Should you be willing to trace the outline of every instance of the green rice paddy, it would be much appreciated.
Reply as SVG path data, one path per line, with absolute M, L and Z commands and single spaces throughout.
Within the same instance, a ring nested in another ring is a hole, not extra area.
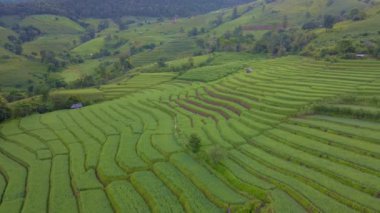
M 248 212 L 252 210 L 283 212 L 379 212 L 380 174 L 380 126 L 379 122 L 327 115 L 299 115 L 307 107 L 324 99 L 353 94 L 359 96 L 379 94 L 380 82 L 380 63 L 376 61 L 342 61 L 333 64 L 296 57 L 263 60 L 253 59 L 245 63 L 255 69 L 251 74 L 241 69 L 226 73 L 221 65 L 218 69 L 227 74 L 203 83 L 193 81 L 209 77 L 207 71 L 188 71 L 180 81 L 174 73 L 151 73 L 141 74 L 121 82 L 103 86 L 98 90 L 81 91 L 85 94 L 104 94 L 109 98 L 121 98 L 74 110 L 66 110 L 11 120 L 0 126 L 0 211 L 15 212 L 183 212 L 226 212 L 229 207 L 234 212 Z M 196 133 L 201 139 L 201 155 L 192 154 L 186 144 L 191 133 Z M 207 153 L 216 146 L 225 151 L 224 157 L 217 165 L 209 162 Z M 345 107 L 358 107 L 353 104 Z

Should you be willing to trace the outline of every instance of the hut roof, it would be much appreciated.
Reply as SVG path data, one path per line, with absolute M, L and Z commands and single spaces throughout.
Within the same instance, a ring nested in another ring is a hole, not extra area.
M 83 107 L 83 104 L 81 103 L 77 103 L 73 104 L 70 108 L 71 109 L 78 109 Z

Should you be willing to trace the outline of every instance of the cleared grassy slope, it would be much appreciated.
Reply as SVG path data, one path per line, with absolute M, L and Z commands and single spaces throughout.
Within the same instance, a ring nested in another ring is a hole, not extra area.
M 7 28 L 1 27 L 0 25 L 0 46 L 2 46 L 6 43 L 8 42 L 8 36 L 15 35 L 17 34 L 11 30 Z
M 67 51 L 74 47 L 75 47 L 75 43 L 78 43 L 80 39 L 78 35 L 68 35 L 66 34 L 62 35 L 56 34 L 58 35 L 47 35 L 39 37 L 36 39 L 30 42 L 23 44 L 23 53 L 27 55 L 29 55 L 33 53 L 37 53 L 37 57 L 39 55 L 40 51 L 44 50 L 47 51 L 51 51 L 56 53 L 60 53 L 63 51 Z
M 0 81 L 1 87 L 26 87 L 28 80 L 38 81 L 38 78 L 34 77 L 44 73 L 47 71 L 47 67 L 37 62 L 30 61 L 22 57 L 17 56 L 13 56 L 9 59 L 0 59 L 1 68 L 0 69 L 0 74 L 1 76 Z
M 84 32 L 84 30 L 80 25 L 66 17 L 50 15 L 34 15 L 26 17 L 20 23 L 21 26 L 33 26 L 39 29 L 44 33 L 51 34 L 76 34 Z

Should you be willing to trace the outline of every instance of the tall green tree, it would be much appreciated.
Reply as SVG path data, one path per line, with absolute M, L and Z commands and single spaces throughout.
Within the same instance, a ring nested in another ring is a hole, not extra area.
M 198 153 L 200 149 L 201 144 L 201 140 L 199 136 L 193 133 L 193 134 L 190 135 L 189 141 L 188 143 L 189 147 L 193 153 Z
M 325 16 L 324 17 L 323 26 L 328 29 L 331 29 L 334 25 L 335 21 L 335 17 L 331 15 L 327 15 Z
M 5 120 L 10 118 L 11 116 L 11 111 L 9 107 L 8 108 L 6 100 L 2 97 L 0 95 L 0 122 L 4 121 Z

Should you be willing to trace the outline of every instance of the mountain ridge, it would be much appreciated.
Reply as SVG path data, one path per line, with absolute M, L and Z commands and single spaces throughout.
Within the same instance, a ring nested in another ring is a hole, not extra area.
M 111 0 L 106 2 L 98 0 L 84 0 L 79 2 L 72 0 L 41 0 L 37 1 L 33 0 L 26 1 L 20 0 L 0 0 L 0 14 L 9 15 L 19 15 L 42 14 L 47 13 L 51 14 L 69 16 L 75 18 L 91 17 L 94 18 L 113 18 L 127 15 L 132 16 L 168 17 L 173 16 L 191 16 L 208 12 L 222 8 L 234 6 L 254 1 L 251 0 L 213 0 L 205 2 L 200 0 L 189 1 L 179 0 L 166 0 L 162 1 L 146 0 L 141 1 L 133 0 Z

